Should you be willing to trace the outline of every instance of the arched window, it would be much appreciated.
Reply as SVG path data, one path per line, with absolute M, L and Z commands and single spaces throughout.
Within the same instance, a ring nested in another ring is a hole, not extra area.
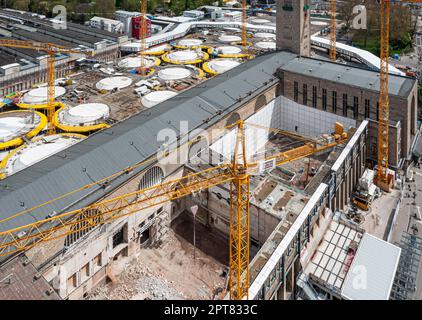
M 267 105 L 267 100 L 265 95 L 260 95 L 257 99 L 255 105 L 255 111 L 257 111 L 263 107 Z
M 227 126 L 235 123 L 239 120 L 240 120 L 240 116 L 239 114 L 235 112 L 234 114 L 233 112 L 227 120 L 226 124 Z
M 205 138 L 201 138 L 203 139 L 199 139 L 190 146 L 188 155 L 189 159 L 188 158 L 189 163 L 196 163 L 191 161 L 197 157 L 200 158 L 204 156 L 205 153 L 209 147 L 208 142 Z
M 155 166 L 146 171 L 139 183 L 139 189 L 144 189 L 149 188 L 161 183 L 162 182 L 164 178 L 164 174 L 163 170 L 159 167 Z
M 100 211 L 97 209 L 87 209 L 76 219 L 76 223 L 72 225 L 70 231 L 72 232 L 65 238 L 65 246 L 68 247 L 76 242 L 84 236 L 90 231 L 94 228 L 99 225 L 103 222 L 103 218 L 100 214 Z

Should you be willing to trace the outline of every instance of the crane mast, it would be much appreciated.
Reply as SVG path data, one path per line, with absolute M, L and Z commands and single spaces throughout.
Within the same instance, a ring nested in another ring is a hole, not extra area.
M 389 30 L 390 8 L 390 0 L 381 0 L 380 7 L 380 63 L 380 85 L 378 123 L 378 151 L 377 182 L 382 189 L 388 190 L 389 180 L 387 173 L 388 166 L 389 146 L 388 132 L 389 126 L 389 100 L 388 83 L 389 61 Z
M 140 14 L 139 31 L 140 49 L 139 54 L 140 62 L 140 66 L 138 69 L 138 73 L 143 76 L 147 75 L 148 73 L 146 65 L 146 60 L 144 56 L 143 58 L 143 53 L 146 49 L 147 27 L 146 17 L 147 11 L 147 4 L 148 4 L 147 0 L 140 0 Z
M 247 44 L 247 4 L 246 0 L 242 0 L 242 41 L 242 45 L 244 49 L 246 48 Z
M 330 22 L 330 49 L 329 53 L 330 55 L 330 59 L 335 62 L 336 60 L 336 35 L 337 23 L 336 18 L 337 4 L 337 0 L 330 0 L 330 13 L 331 17 Z
M 250 225 L 249 202 L 250 198 L 249 183 L 249 174 L 247 171 L 246 148 L 244 122 L 240 121 L 237 130 L 237 137 L 234 150 L 232 162 L 233 178 L 230 184 L 230 239 L 229 286 L 230 300 L 240 300 L 243 298 L 249 299 L 249 277 L 250 231 Z
M 392 178 L 388 176 L 389 154 L 389 93 L 388 89 L 389 77 L 389 65 L 390 15 L 390 0 L 381 0 L 380 4 L 380 82 L 379 108 L 378 117 L 378 137 L 377 141 L 378 145 L 377 173 L 376 180 L 379 187 L 385 191 L 389 192 L 392 182 Z M 400 2 L 418 3 L 422 3 L 422 0 L 404 0 Z

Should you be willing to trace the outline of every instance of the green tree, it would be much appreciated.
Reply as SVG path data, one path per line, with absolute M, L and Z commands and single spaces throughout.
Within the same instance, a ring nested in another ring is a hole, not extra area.
M 114 18 L 116 9 L 115 4 L 115 0 L 96 0 L 96 2 L 94 8 L 96 15 L 97 15 L 108 18 Z

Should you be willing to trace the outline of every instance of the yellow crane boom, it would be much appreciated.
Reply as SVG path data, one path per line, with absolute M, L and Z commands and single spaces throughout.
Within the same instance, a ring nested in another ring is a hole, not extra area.
M 0 46 L 7 47 L 30 49 L 46 52 L 48 54 L 47 67 L 47 108 L 48 128 L 47 130 L 48 134 L 55 134 L 55 128 L 52 122 L 55 110 L 55 73 L 56 75 L 55 66 L 55 55 L 59 53 L 64 53 L 68 54 L 73 53 L 80 54 L 82 53 L 87 54 L 91 54 L 81 50 L 71 49 L 51 43 L 43 43 L 32 41 L 17 40 L 5 39 L 0 39 Z
M 246 161 L 246 147 L 243 121 L 238 121 L 237 126 L 237 138 L 232 161 L 195 173 L 148 188 L 129 193 L 113 198 L 101 201 L 86 207 L 58 214 L 26 225 L 0 232 L 0 256 L 12 254 L 31 248 L 40 243 L 59 238 L 85 230 L 89 230 L 97 226 L 141 211 L 145 209 L 195 193 L 223 183 L 230 182 L 230 267 L 229 286 L 231 299 L 239 299 L 248 298 L 249 278 L 249 176 L 258 173 L 260 161 L 275 159 L 277 164 L 281 164 L 300 159 L 336 146 L 346 142 L 348 137 L 340 125 L 336 123 L 336 132 L 333 136 L 333 142 L 323 144 L 308 142 L 303 146 L 273 155 L 269 157 L 264 156 L 251 162 Z M 16 214 L 9 218 L 0 220 L 1 224 L 20 215 Z M 32 210 L 26 210 L 21 214 L 29 214 Z M 37 205 L 35 209 L 39 209 L 44 205 Z

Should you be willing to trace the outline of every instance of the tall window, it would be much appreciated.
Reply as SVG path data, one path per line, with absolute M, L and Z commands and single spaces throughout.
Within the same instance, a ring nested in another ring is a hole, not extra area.
M 377 100 L 377 104 L 376 107 L 377 105 L 376 110 L 376 119 L 378 122 L 379 118 L 379 103 Z
M 295 81 L 294 84 L 294 101 L 297 102 L 298 102 L 298 82 Z
M 370 116 L 370 101 L 369 99 L 365 99 L 365 118 L 369 118 Z
M 124 228 L 122 227 L 121 229 L 114 234 L 112 238 L 113 248 L 114 248 L 121 244 L 125 242 L 124 239 Z
M 337 113 L 337 93 L 336 91 L 332 91 L 332 103 L 333 113 Z
M 101 213 L 98 209 L 92 208 L 94 209 L 88 209 L 81 213 L 77 218 L 75 222 L 70 229 L 70 233 L 66 236 L 65 241 L 65 247 L 69 247 L 81 238 L 85 236 L 87 233 L 98 225 L 102 223 L 103 219 Z
M 343 115 L 346 116 L 347 116 L 347 94 L 343 94 Z
M 322 108 L 323 110 L 327 110 L 327 91 L 326 89 L 322 89 Z
M 315 108 L 317 108 L 317 87 L 315 86 L 313 86 L 312 91 L 312 106 Z
M 354 118 L 357 119 L 358 117 L 359 102 L 359 98 L 355 96 L 353 102 L 354 114 Z
M 307 94 L 307 84 L 303 84 L 303 105 L 307 105 L 307 99 L 308 101 Z

